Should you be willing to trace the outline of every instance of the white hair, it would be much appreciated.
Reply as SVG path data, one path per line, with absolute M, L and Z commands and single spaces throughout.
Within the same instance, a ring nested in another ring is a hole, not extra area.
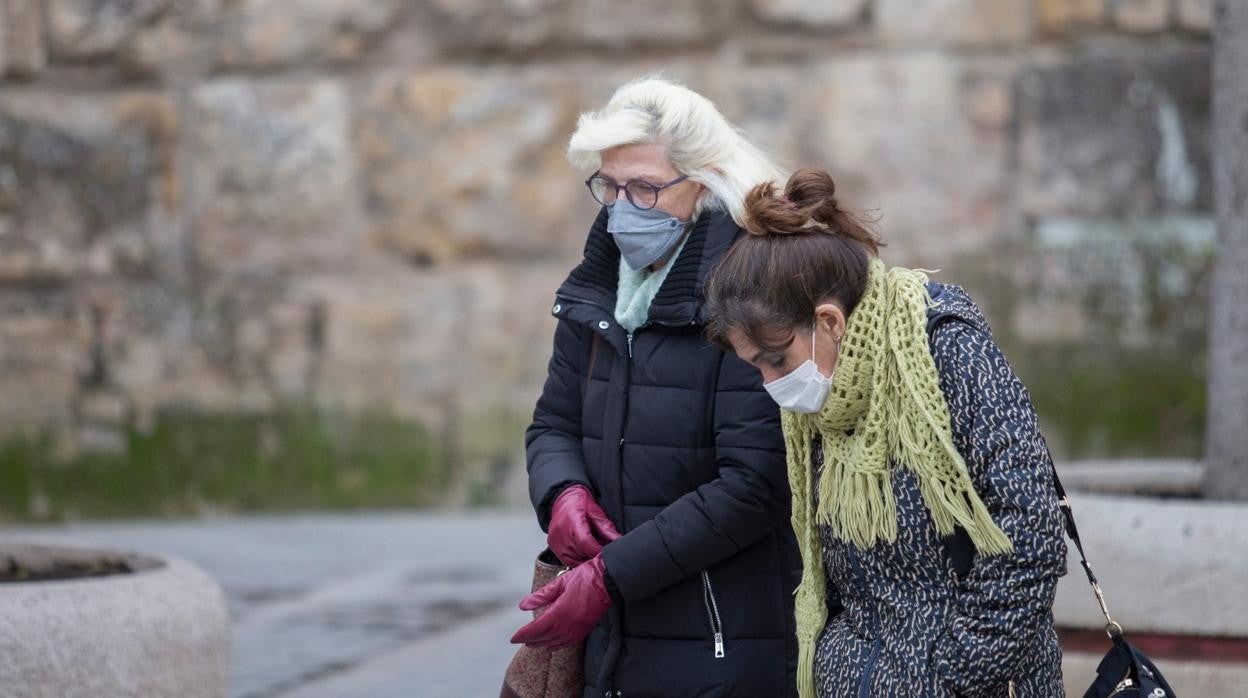
M 710 100 L 684 86 L 658 76 L 647 76 L 629 82 L 617 89 L 603 110 L 581 114 L 575 131 L 570 139 L 567 154 L 573 166 L 589 169 L 601 166 L 601 151 L 624 145 L 656 143 L 666 146 L 668 158 L 676 170 L 706 187 L 708 192 L 699 198 L 695 211 L 726 209 L 738 225 L 744 226 L 744 198 L 753 187 L 771 180 L 782 188 L 788 176 L 776 163 L 724 117 Z

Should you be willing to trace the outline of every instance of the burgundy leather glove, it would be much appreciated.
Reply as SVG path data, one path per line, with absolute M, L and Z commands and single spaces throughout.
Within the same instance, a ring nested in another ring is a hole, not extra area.
M 566 566 L 575 567 L 600 553 L 604 545 L 620 537 L 618 532 L 601 507 L 597 504 L 588 488 L 583 485 L 572 485 L 559 494 L 552 506 L 547 542 L 550 548 Z
M 611 603 L 605 580 L 605 568 L 601 555 L 597 555 L 584 563 L 562 574 L 521 601 L 520 610 L 530 611 L 546 607 L 537 618 L 517 631 L 510 640 L 514 644 L 523 644 L 533 647 L 558 648 L 574 645 L 582 641 L 607 611 Z

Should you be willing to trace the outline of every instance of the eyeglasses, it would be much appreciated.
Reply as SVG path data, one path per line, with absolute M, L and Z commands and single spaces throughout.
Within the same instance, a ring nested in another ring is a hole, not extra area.
M 623 188 L 627 200 L 639 209 L 647 210 L 656 207 L 660 192 L 687 179 L 687 175 L 682 175 L 662 185 L 656 185 L 640 180 L 631 180 L 622 184 L 598 172 L 586 179 L 585 183 L 594 199 L 604 206 L 613 204 L 618 197 L 619 191 Z

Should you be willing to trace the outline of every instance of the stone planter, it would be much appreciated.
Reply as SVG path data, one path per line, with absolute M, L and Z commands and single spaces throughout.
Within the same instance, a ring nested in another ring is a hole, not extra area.
M 0 579 L 27 576 L 72 575 L 67 578 L 0 582 L 0 693 L 9 698 L 145 697 L 220 698 L 227 694 L 230 629 L 226 602 L 219 586 L 201 570 L 182 560 L 78 547 L 0 541 Z

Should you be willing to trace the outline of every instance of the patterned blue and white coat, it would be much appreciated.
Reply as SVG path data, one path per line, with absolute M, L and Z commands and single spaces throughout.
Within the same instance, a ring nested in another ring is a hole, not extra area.
M 930 346 L 951 415 L 953 440 L 964 458 L 976 488 L 997 523 L 1013 542 L 1013 554 L 987 557 L 977 554 L 960 576 L 954 550 L 970 551 L 969 540 L 961 530 L 962 546 L 939 538 L 913 475 L 903 467 L 893 468 L 893 488 L 898 510 L 898 541 L 860 550 L 821 531 L 831 614 L 816 646 L 816 684 L 820 697 L 1003 697 L 1011 694 L 1023 698 L 1063 696 L 1060 647 L 1055 633 L 1052 609 L 1057 581 L 1066 571 L 1066 550 L 1062 520 L 1052 481 L 1051 460 L 1028 393 L 996 345 L 981 311 L 960 287 L 930 282 L 928 289 L 936 302 L 928 314 Z M 817 471 L 822 467 L 821 449 L 815 448 Z

